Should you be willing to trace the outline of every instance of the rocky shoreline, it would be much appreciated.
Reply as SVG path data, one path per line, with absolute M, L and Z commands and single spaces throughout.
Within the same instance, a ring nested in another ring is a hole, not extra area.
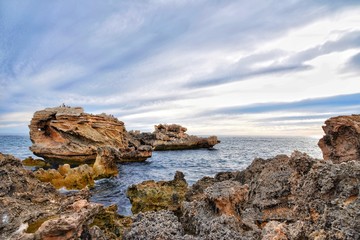
M 189 188 L 182 173 L 177 171 L 173 181 L 147 181 L 129 187 L 127 194 L 133 206 L 134 217 L 124 217 L 117 214 L 115 205 L 107 208 L 99 204 L 88 202 L 89 194 L 87 188 L 75 193 L 65 195 L 58 192 L 54 187 L 54 175 L 60 174 L 62 178 L 76 175 L 69 165 L 63 165 L 44 182 L 39 181 L 37 173 L 24 169 L 20 161 L 10 155 L 0 154 L 0 239 L 318 239 L 360 239 L 360 198 L 360 115 L 335 117 L 326 121 L 324 128 L 325 135 L 318 143 L 324 155 L 324 160 L 314 159 L 303 153 L 295 151 L 290 156 L 280 155 L 270 159 L 255 159 L 245 170 L 219 173 L 214 177 L 204 177 Z M 45 122 L 33 121 L 50 127 L 35 128 L 36 124 L 30 124 L 41 135 L 38 139 L 46 140 L 45 144 L 32 139 L 37 149 L 54 149 L 54 156 L 59 153 L 59 146 L 67 146 L 66 150 L 73 149 L 73 145 L 66 144 L 66 136 L 88 132 L 94 118 L 75 111 L 75 117 L 70 115 L 71 122 L 79 122 L 78 116 L 87 118 L 86 126 L 80 130 L 73 125 L 67 125 L 62 115 L 51 109 L 52 115 Z M 103 146 L 96 148 L 96 165 L 87 165 L 92 173 L 91 178 L 102 177 L 113 171 L 117 157 L 125 148 L 114 149 Z M 122 139 L 128 143 L 131 138 L 140 146 L 145 143 L 131 135 Z M 92 150 L 84 154 L 84 161 L 95 154 Z M 175 133 L 185 133 L 177 127 Z M 85 143 L 84 138 L 79 143 L 82 148 Z M 130 144 L 131 151 L 139 149 Z M 59 142 L 48 141 L 50 136 Z M 124 134 L 125 128 L 120 123 L 121 129 Z M 59 178 L 58 182 L 64 181 Z

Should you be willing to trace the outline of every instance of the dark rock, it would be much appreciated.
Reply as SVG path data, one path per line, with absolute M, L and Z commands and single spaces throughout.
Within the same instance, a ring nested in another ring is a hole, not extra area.
M 215 135 L 207 138 L 205 138 L 189 135 L 186 133 L 187 129 L 186 128 L 176 124 L 169 124 L 171 125 L 164 124 L 155 125 L 155 131 L 152 133 L 142 133 L 138 131 L 131 131 L 129 132 L 132 137 L 140 142 L 140 143 L 153 146 L 155 151 L 168 150 L 181 150 L 188 149 L 211 148 L 220 142 Z

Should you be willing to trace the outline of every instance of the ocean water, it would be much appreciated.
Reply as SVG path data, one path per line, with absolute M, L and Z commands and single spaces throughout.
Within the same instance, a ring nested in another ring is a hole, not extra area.
M 153 156 L 144 162 L 138 163 L 133 163 L 119 164 L 119 175 L 113 178 L 98 180 L 92 190 L 92 196 L 91 200 L 106 205 L 117 204 L 120 214 L 127 215 L 131 215 L 131 205 L 129 201 L 126 197 L 126 190 L 129 185 L 151 179 L 156 180 L 172 180 L 176 171 L 182 171 L 185 175 L 186 180 L 190 185 L 205 176 L 214 176 L 217 172 L 242 170 L 248 166 L 254 158 L 260 157 L 265 159 L 273 157 L 279 154 L 285 154 L 290 155 L 295 149 L 306 153 L 315 158 L 322 158 L 321 152 L 317 145 L 318 139 L 302 137 L 219 137 L 221 143 L 217 145 L 211 150 L 206 149 L 194 150 L 170 151 L 153 152 Z M 0 136 L 0 152 L 11 154 L 21 159 L 23 159 L 29 156 L 33 156 L 29 149 L 31 143 L 28 136 Z

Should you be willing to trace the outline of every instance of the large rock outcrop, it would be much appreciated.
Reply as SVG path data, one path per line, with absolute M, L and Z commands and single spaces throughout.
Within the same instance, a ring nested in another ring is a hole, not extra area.
M 147 145 L 152 145 L 155 151 L 168 150 L 181 150 L 188 149 L 211 148 L 220 142 L 216 136 L 212 136 L 205 138 L 189 135 L 186 133 L 187 129 L 186 128 L 176 124 L 171 124 L 169 125 L 165 124 L 155 125 L 155 131 L 152 133 L 142 133 L 138 131 L 129 131 L 130 135 L 141 143 Z
M 154 239 L 295 239 L 360 239 L 360 197 L 360 161 L 353 161 L 337 164 L 327 161 L 313 159 L 306 154 L 295 151 L 290 157 L 283 155 L 270 159 L 255 159 L 249 167 L 243 171 L 219 173 L 214 178 L 206 177 L 200 180 L 191 187 L 186 195 L 186 199 L 182 202 L 180 213 L 175 214 L 167 211 L 152 212 L 135 216 L 134 223 L 131 228 L 125 235 L 125 239 L 146 239 L 147 235 Z M 157 233 L 150 229 L 161 229 Z
M 340 116 L 331 118 L 325 121 L 325 126 L 322 127 L 325 133 L 324 137 L 320 140 L 318 144 L 322 151 L 325 160 L 331 160 L 336 163 L 344 162 L 354 160 L 360 161 L 360 115 L 353 115 L 349 116 Z
M 105 114 L 95 115 L 84 113 L 83 109 L 79 107 L 58 107 L 54 108 L 47 108 L 43 110 L 35 112 L 30 124 L 30 137 L 33 144 L 30 149 L 34 154 L 41 157 L 50 162 L 63 162 L 76 164 L 94 162 L 97 156 L 98 148 L 109 147 L 114 149 L 114 155 L 119 162 L 126 161 L 142 161 L 151 156 L 152 151 L 150 146 L 141 145 L 138 141 L 132 139 L 126 130 L 123 123 L 116 118 Z
M 10 155 L 0 154 L 0 239 L 20 239 L 18 240 L 53 239 L 61 240 L 70 239 L 121 239 L 121 235 L 125 228 L 130 222 L 116 213 L 116 208 L 105 208 L 100 204 L 88 202 L 89 192 L 86 188 L 79 192 L 66 195 L 59 193 L 53 186 L 48 183 L 43 183 L 36 179 L 32 172 L 23 168 L 21 161 Z

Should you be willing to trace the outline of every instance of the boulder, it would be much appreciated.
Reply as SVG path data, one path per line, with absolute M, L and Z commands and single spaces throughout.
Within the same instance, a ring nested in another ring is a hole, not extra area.
M 176 212 L 180 210 L 180 205 L 185 198 L 185 194 L 187 190 L 187 183 L 182 172 L 176 172 L 173 180 L 169 181 L 162 181 L 156 182 L 152 180 L 142 182 L 142 183 L 130 186 L 127 191 L 127 195 L 132 205 L 132 211 L 135 215 L 135 213 L 150 211 L 169 210 Z
M 325 133 L 325 135 L 320 140 L 318 144 L 321 149 L 323 153 L 323 158 L 326 160 L 330 160 L 335 163 L 339 163 L 354 160 L 360 161 L 360 115 L 353 115 L 349 116 L 340 116 L 331 118 L 325 121 L 325 126 L 322 127 Z
M 168 150 L 181 150 L 190 149 L 211 148 L 216 144 L 220 143 L 216 136 L 205 138 L 189 135 L 186 133 L 187 129 L 186 128 L 176 124 L 169 124 L 171 125 L 164 124 L 155 125 L 155 131 L 152 133 L 142 133 L 139 131 L 129 131 L 130 135 L 141 143 L 147 145 L 151 145 L 155 151 Z
M 87 163 L 93 163 L 96 159 L 98 148 L 105 147 L 113 147 L 117 162 L 126 161 L 142 161 L 151 156 L 151 147 L 142 146 L 128 135 L 123 122 L 112 116 L 104 114 L 95 115 L 86 113 L 79 107 L 64 107 L 48 108 L 35 112 L 30 124 L 30 138 L 33 144 L 30 149 L 36 156 L 43 157 L 47 162 L 76 164 Z

